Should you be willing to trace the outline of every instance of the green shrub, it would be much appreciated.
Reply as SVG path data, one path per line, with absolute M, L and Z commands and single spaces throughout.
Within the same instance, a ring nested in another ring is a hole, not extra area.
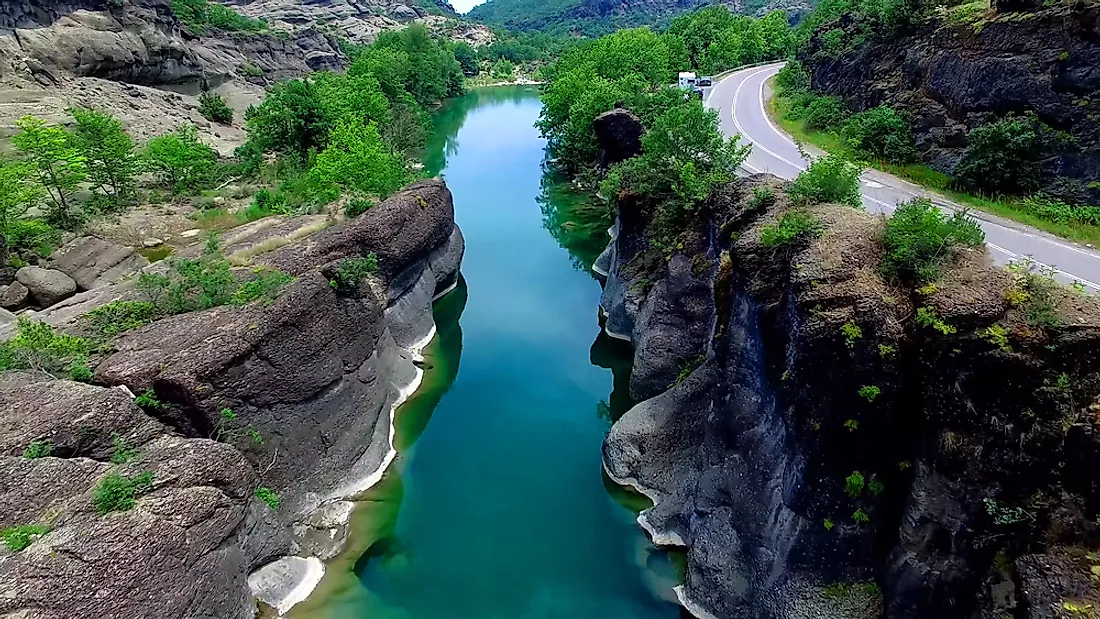
M 250 62 L 247 62 L 239 65 L 238 70 L 244 75 L 248 77 L 255 77 L 253 78 L 263 77 L 265 73 L 262 68 Z
M 992 344 L 996 346 L 1005 352 L 1012 352 L 1011 346 L 1009 345 L 1008 334 L 1004 327 L 998 324 L 993 324 L 981 333 L 981 337 Z
M 49 256 L 60 242 L 61 235 L 58 229 L 50 225 L 47 221 L 37 218 L 23 218 L 7 222 L 5 235 L 8 251 L 19 256 Z M 4 178 L 0 177 L 0 186 L 3 187 Z M 0 193 L 4 190 L 0 188 Z
M 794 120 L 804 120 L 806 129 L 817 130 L 828 130 L 840 127 L 850 116 L 847 108 L 839 97 L 818 95 L 810 92 L 799 92 L 792 97 L 788 117 Z
M 810 78 L 802 63 L 796 60 L 790 60 L 777 74 L 775 80 L 776 88 L 780 95 L 786 95 L 808 90 L 810 86 Z
M 1088 205 L 1072 205 L 1057 199 L 1041 195 L 1035 195 L 1015 203 L 1016 208 L 1044 220 L 1070 226 L 1079 225 L 1100 226 L 1100 206 Z
M 1033 113 L 1025 117 L 1011 116 L 976 128 L 969 134 L 969 146 L 953 172 L 954 184 L 961 189 L 995 195 L 1017 195 L 1030 193 L 1039 187 L 1042 173 L 1042 162 L 1052 141 L 1052 130 L 1039 121 Z
M 954 334 L 958 331 L 955 327 L 945 322 L 937 315 L 935 311 L 927 307 L 921 307 L 917 309 L 916 317 L 916 321 L 919 326 L 932 328 L 944 335 L 949 335 Z
M 227 31 L 247 31 L 258 32 L 267 29 L 267 24 L 262 20 L 249 18 L 242 15 L 225 6 L 209 0 L 172 0 L 172 10 L 181 22 L 197 34 L 203 34 L 210 28 L 215 28 Z
M 862 473 L 857 470 L 845 479 L 845 483 L 846 491 L 850 497 L 855 498 L 863 494 L 865 486 L 865 479 Z
M 856 342 L 862 338 L 863 334 L 861 328 L 852 321 L 848 321 L 841 326 L 841 333 L 845 340 L 846 345 L 850 348 L 854 348 Z
M 8 549 L 13 552 L 20 552 L 30 546 L 36 538 L 49 533 L 50 529 L 47 525 L 29 524 L 31 525 L 19 525 L 6 528 L 0 531 L 0 538 Z
M 1022 311 L 1024 320 L 1030 326 L 1038 328 L 1057 327 L 1063 322 L 1057 311 L 1057 295 L 1060 285 L 1054 278 L 1053 268 L 1037 265 L 1033 260 L 1026 259 L 1012 262 L 1007 266 L 1015 275 L 1013 286 L 1008 289 L 1005 295 L 1011 306 Z
M 884 484 L 880 481 L 876 479 L 872 479 L 868 484 L 868 489 L 869 493 L 875 496 L 881 494 L 884 490 Z
M 853 521 L 858 525 L 864 525 L 870 523 L 870 519 L 868 514 L 861 509 L 857 509 L 853 514 Z
M 378 272 L 378 264 L 376 255 L 372 253 L 363 258 L 347 258 L 340 261 L 337 266 L 333 277 L 330 281 L 330 285 L 338 291 L 347 292 L 357 290 L 362 279 L 367 276 Z
M 821 222 L 816 216 L 801 210 L 794 210 L 784 213 L 777 224 L 769 224 L 762 227 L 760 241 L 762 246 L 775 249 L 792 247 L 802 245 L 819 236 L 823 230 Z
M 87 355 L 93 351 L 94 345 L 85 339 L 69 335 L 55 333 L 49 325 L 20 316 L 17 321 L 16 334 L 10 341 L 0 343 L 0 371 L 19 369 L 33 369 L 56 375 L 69 373 L 75 362 L 87 359 Z
M 775 204 L 777 198 L 774 190 L 771 187 L 765 186 L 753 188 L 752 197 L 748 203 L 748 210 L 753 211 L 760 211 L 768 209 Z
M 112 512 L 128 511 L 134 507 L 137 498 L 151 490 L 153 478 L 153 473 L 147 470 L 132 477 L 126 477 L 115 470 L 111 470 L 99 483 L 94 490 L 93 499 L 93 505 L 97 513 L 102 516 Z
M 158 397 L 154 389 L 148 388 L 135 398 L 135 403 L 143 410 L 150 413 L 156 413 L 165 410 L 167 407 Z
M 872 385 L 867 386 L 863 386 L 858 390 L 858 394 L 869 402 L 872 402 L 880 395 L 881 391 L 879 387 Z
M 896 347 L 891 345 L 879 344 L 878 349 L 879 356 L 882 358 L 889 358 L 893 357 L 896 353 Z
M 280 504 L 280 500 L 277 494 L 269 488 L 260 486 L 254 490 L 254 496 L 265 503 L 273 510 L 278 510 Z
M 240 285 L 230 298 L 230 303 L 237 305 L 244 305 L 262 299 L 266 303 L 270 303 L 282 287 L 294 280 L 292 276 L 278 270 L 262 267 L 258 267 L 252 270 L 251 278 Z
M 136 448 L 130 445 L 126 439 L 120 434 L 116 432 L 112 434 L 112 449 L 111 462 L 115 464 L 125 464 L 134 460 L 140 455 L 140 451 Z M 148 390 L 138 398 L 155 399 L 155 395 L 146 395 L 152 394 L 152 390 Z M 164 407 L 158 400 L 156 409 Z
M 894 213 L 887 222 L 882 240 L 885 251 L 879 265 L 880 270 L 884 276 L 910 282 L 921 282 L 934 280 L 938 277 L 941 265 L 951 259 L 959 246 L 976 247 L 984 243 L 984 233 L 975 220 L 970 217 L 965 210 L 957 212 L 949 217 L 927 199 L 920 198 L 898 205 Z
M 51 456 L 53 452 L 54 446 L 50 441 L 42 440 L 32 440 L 22 452 L 22 457 L 28 459 L 37 459 Z
M 350 200 L 345 204 L 344 211 L 345 216 L 349 219 L 354 218 L 364 213 L 375 206 L 375 201 L 365 198 L 355 198 Z
M 214 177 L 217 154 L 213 149 L 199 141 L 197 131 L 192 125 L 182 126 L 176 133 L 156 137 L 149 141 L 144 150 L 144 158 L 149 169 L 156 174 L 162 183 L 177 193 L 199 190 L 209 185 Z
M 808 168 L 799 174 L 790 186 L 788 193 L 792 200 L 803 205 L 809 205 L 823 203 L 833 203 L 862 208 L 862 202 L 860 184 L 861 168 L 838 154 L 830 154 L 812 161 Z
M 91 383 L 94 377 L 94 373 L 89 365 L 88 360 L 85 356 L 77 356 L 72 361 L 69 368 L 69 379 L 76 382 Z
M 156 320 L 160 316 L 157 308 L 152 302 L 144 301 L 116 301 L 97 308 L 86 315 L 94 329 L 106 337 L 113 337 L 125 332 L 137 329 L 149 324 Z
M 232 124 L 234 115 L 233 111 L 219 94 L 211 92 L 205 92 L 200 94 L 198 112 L 207 120 L 215 123 L 227 125 Z
M 912 161 L 916 156 L 913 136 L 908 121 L 893 109 L 887 106 L 880 106 L 854 115 L 844 123 L 842 131 L 843 136 L 851 148 L 866 156 L 885 160 L 890 162 L 901 163 Z

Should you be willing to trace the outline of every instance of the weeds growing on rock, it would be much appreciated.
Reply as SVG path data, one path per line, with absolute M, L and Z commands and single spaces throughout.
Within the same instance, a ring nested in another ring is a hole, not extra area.
M 1033 519 L 1033 516 L 1021 507 L 1009 507 L 1001 506 L 995 499 L 987 497 L 983 501 L 986 513 L 993 518 L 995 525 L 1011 525 Z
M 22 317 L 18 318 L 15 337 L 8 341 L 0 343 L 0 371 L 23 369 L 37 370 L 53 375 L 68 375 L 73 378 L 91 378 L 83 371 L 87 365 L 87 356 L 95 348 L 92 343 L 82 338 L 56 332 L 47 324 Z
M 233 110 L 229 107 L 221 96 L 216 93 L 210 92 L 205 92 L 200 94 L 198 111 L 205 119 L 211 122 L 227 125 L 232 124 L 233 118 Z
M 348 201 L 344 208 L 344 213 L 347 218 L 350 219 L 357 217 L 375 206 L 375 201 L 365 198 L 355 198 Z
M 868 514 L 861 509 L 857 509 L 853 514 L 852 518 L 854 522 L 858 525 L 865 525 L 870 523 L 870 519 Z
M 882 344 L 878 344 L 878 353 L 881 358 L 892 358 L 896 353 L 896 347 L 892 345 Z
M 30 546 L 33 541 L 37 538 L 48 533 L 50 529 L 47 525 L 29 524 L 27 525 L 19 525 L 6 528 L 0 531 L 0 538 L 8 549 L 13 552 L 20 552 Z
M 845 340 L 846 345 L 850 348 L 854 348 L 857 341 L 863 338 L 862 329 L 852 321 L 848 321 L 841 326 L 841 333 Z
M 269 488 L 261 486 L 256 488 L 254 491 L 254 496 L 268 505 L 273 510 L 278 510 L 280 504 L 280 500 L 277 494 Z
M 152 388 L 148 388 L 135 398 L 135 402 L 140 408 L 148 413 L 153 414 L 160 412 L 166 409 L 166 405 L 160 400 Z
M 772 206 L 776 200 L 776 196 L 775 192 L 771 187 L 765 186 L 753 188 L 752 192 L 753 194 L 748 203 L 748 209 L 751 211 L 763 211 Z
M 873 479 L 867 484 L 868 491 L 871 495 L 876 496 L 880 494 L 884 491 L 884 484 L 877 479 Z
M 791 185 L 788 194 L 794 202 L 803 206 L 824 203 L 833 203 L 862 208 L 860 185 L 861 168 L 840 155 L 832 154 L 813 160 L 809 167 L 798 175 Z
M 805 243 L 821 235 L 823 230 L 820 220 L 815 216 L 802 210 L 794 210 L 783 214 L 777 224 L 765 225 L 761 231 L 760 242 L 763 247 L 775 249 L 794 247 Z
M 859 424 L 857 420 L 853 419 L 848 419 L 843 424 L 845 428 L 849 430 L 849 432 L 854 432 L 858 430 Z
M 919 326 L 932 328 L 944 335 L 956 334 L 957 330 L 954 326 L 948 324 L 939 317 L 934 310 L 928 307 L 922 307 L 917 309 L 916 317 L 916 321 Z
M 237 413 L 230 408 L 223 408 L 219 413 L 218 419 L 215 425 L 215 433 L 211 438 L 216 441 L 232 443 L 236 439 L 247 437 L 256 447 L 264 445 L 264 440 L 260 432 L 250 425 L 239 427 L 237 423 L 239 419 Z
M 40 440 L 32 440 L 22 452 L 22 457 L 28 459 L 37 459 L 52 456 L 54 446 L 50 441 Z
M 372 253 L 362 258 L 345 258 L 337 264 L 333 278 L 329 280 L 332 288 L 342 292 L 348 292 L 357 290 L 363 278 L 378 272 L 378 264 L 376 255 Z
M 706 359 L 705 354 L 701 354 L 696 357 L 688 360 L 683 363 L 680 371 L 677 377 L 669 386 L 670 388 L 679 385 L 690 376 L 693 372 L 704 364 Z
M 863 493 L 865 486 L 865 478 L 859 471 L 855 471 L 845 479 L 845 483 L 846 491 L 850 497 L 854 498 L 859 497 Z
M 1005 352 L 1012 352 L 1012 348 L 1009 344 L 1007 331 L 1000 324 L 993 324 L 981 333 L 981 337 Z
M 111 463 L 120 465 L 128 463 L 138 458 L 140 452 L 137 448 L 130 445 L 123 436 L 116 432 L 112 434 L 112 448 Z
M 975 221 L 964 210 L 948 217 L 927 199 L 918 198 L 912 201 L 899 204 L 894 214 L 887 222 L 882 241 L 885 251 L 879 265 L 880 270 L 884 276 L 909 282 L 927 282 L 938 278 L 941 266 L 955 255 L 956 247 L 976 247 L 984 243 L 984 233 Z
M 1060 326 L 1063 322 L 1057 311 L 1057 292 L 1060 285 L 1054 278 L 1054 270 L 1050 267 L 1040 265 L 1029 258 L 1009 263 L 1008 268 L 1015 276 L 1015 282 L 1005 293 L 1006 299 L 1012 307 L 1021 310 L 1025 322 L 1030 326 L 1038 328 L 1048 328 Z
M 159 313 L 155 304 L 147 301 L 115 301 L 95 309 L 87 314 L 88 319 L 95 330 L 105 337 L 113 337 L 125 332 L 137 329 L 153 322 L 157 318 Z
M 858 391 L 859 396 L 870 402 L 872 402 L 880 395 L 881 391 L 879 387 L 872 385 L 862 386 Z
M 826 531 L 831 531 L 835 527 L 835 523 L 829 518 L 824 518 L 823 525 Z
M 126 477 L 115 470 L 111 470 L 99 483 L 94 490 L 93 499 L 93 505 L 98 515 L 103 515 L 113 512 L 127 511 L 135 505 L 137 498 L 146 493 L 152 488 L 153 475 L 152 471 L 144 471 L 132 477 Z

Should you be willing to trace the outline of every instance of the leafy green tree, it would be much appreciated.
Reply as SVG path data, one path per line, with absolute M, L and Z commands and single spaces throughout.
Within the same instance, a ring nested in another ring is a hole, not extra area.
M 217 154 L 213 149 L 199 141 L 195 126 L 186 125 L 179 128 L 175 133 L 156 137 L 149 141 L 145 149 L 144 158 L 150 170 L 158 176 L 162 183 L 179 193 L 200 189 L 209 182 L 217 160 Z
M 862 200 L 860 186 L 861 168 L 838 154 L 830 154 L 813 160 L 809 167 L 798 175 L 789 188 L 788 194 L 794 202 L 804 205 L 810 205 L 822 203 L 833 203 L 862 208 Z
M 514 71 L 515 67 L 511 61 L 502 58 L 495 63 L 494 64 L 491 70 L 492 77 L 496 79 L 512 79 L 514 76 Z
M 136 177 L 139 171 L 139 162 L 132 140 L 123 128 L 121 122 L 112 115 L 95 110 L 83 108 L 72 108 L 68 111 L 75 121 L 73 140 L 85 158 L 88 172 L 88 179 L 94 191 L 100 191 L 117 205 L 133 195 Z
M 461 94 L 463 88 L 462 71 L 461 66 L 447 45 L 434 41 L 427 30 L 423 25 L 415 23 L 402 30 L 383 33 L 371 47 L 378 49 L 386 49 L 396 52 L 403 52 L 407 58 L 407 70 L 403 71 L 404 87 L 421 105 L 433 104 L 449 96 Z M 377 72 L 372 72 L 378 77 Z
M 390 115 L 390 103 L 376 78 L 370 75 L 342 76 L 327 72 L 313 74 L 312 79 L 322 109 L 323 121 L 326 132 L 344 119 L 358 119 L 364 122 L 386 123 Z
M 199 106 L 198 111 L 205 119 L 211 122 L 228 125 L 232 123 L 233 119 L 233 110 L 229 107 L 221 96 L 216 93 L 210 92 L 202 92 L 199 97 Z
M 888 106 L 882 105 L 854 115 L 843 125 L 842 134 L 851 147 L 864 155 L 898 163 L 911 162 L 916 156 L 916 152 L 913 135 L 908 121 L 900 114 Z
M 643 154 L 623 162 L 612 169 L 602 187 L 603 195 L 618 196 L 626 194 L 642 195 L 661 204 L 658 218 L 663 229 L 657 233 L 666 237 L 658 241 L 667 242 L 668 236 L 681 230 L 687 216 L 718 187 L 734 179 L 738 168 L 749 155 L 750 146 L 739 144 L 738 137 L 726 138 L 720 133 L 717 111 L 703 108 L 701 103 L 693 100 L 671 108 L 659 116 L 642 140 Z
M 403 157 L 394 154 L 384 141 L 376 125 L 353 120 L 343 120 L 334 128 L 328 147 L 317 155 L 315 163 L 309 174 L 311 183 L 318 188 L 318 193 L 331 201 L 339 197 L 341 190 L 350 190 L 356 193 L 384 198 L 392 194 L 410 179 Z
M 26 116 L 15 122 L 21 132 L 13 137 L 12 141 L 17 150 L 22 153 L 31 166 L 41 185 L 46 189 L 51 208 L 46 217 L 54 224 L 64 228 L 75 228 L 80 222 L 80 216 L 72 196 L 87 177 L 86 159 L 74 145 L 68 133 L 60 126 L 47 126 L 45 121 L 31 116 Z
M 412 157 L 419 153 L 424 146 L 428 134 L 431 128 L 431 117 L 406 93 L 404 100 L 396 102 L 391 108 L 389 119 L 380 127 L 381 134 L 393 153 Z
M 259 152 L 275 152 L 303 157 L 311 150 L 321 148 L 325 142 L 328 129 L 326 115 L 316 87 L 312 82 L 304 80 L 290 80 L 273 87 L 260 105 L 250 107 L 245 114 L 248 137 Z
M 349 67 L 347 74 L 351 76 L 372 76 L 378 80 L 383 91 L 389 100 L 394 101 L 406 90 L 406 79 L 412 69 L 409 55 L 403 50 L 390 47 L 376 47 L 372 46 L 364 49 Z
M 461 68 L 464 75 L 472 77 L 477 75 L 480 71 L 479 60 L 479 54 L 472 46 L 463 41 L 457 41 L 452 44 L 452 51 Z
M 0 264 L 8 264 L 10 247 L 13 243 L 12 236 L 17 223 L 31 207 L 36 206 L 45 195 L 44 189 L 34 181 L 33 173 L 28 164 L 0 157 Z
M 1032 192 L 1040 186 L 1042 159 L 1053 141 L 1053 131 L 1042 123 L 1035 114 L 1023 116 L 1011 116 L 973 129 L 969 136 L 969 145 L 954 171 L 954 184 L 962 189 L 989 194 L 1014 195 Z

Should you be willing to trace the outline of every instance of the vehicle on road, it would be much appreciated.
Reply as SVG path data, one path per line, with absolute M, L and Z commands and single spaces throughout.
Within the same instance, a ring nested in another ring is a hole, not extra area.
M 678 87 L 683 90 L 689 90 L 695 87 L 697 79 L 695 72 L 680 72 L 678 75 Z
M 696 86 L 700 88 L 712 87 L 713 83 L 712 77 L 708 76 L 704 76 L 698 78 L 696 82 Z

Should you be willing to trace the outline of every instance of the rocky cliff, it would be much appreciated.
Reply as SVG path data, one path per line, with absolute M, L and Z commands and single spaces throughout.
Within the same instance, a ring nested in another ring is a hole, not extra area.
M 1100 606 L 1096 579 L 1099 496 L 1090 470 L 1100 452 L 1097 431 L 1100 362 L 1092 352 L 1100 343 L 1100 301 L 1054 285 L 1037 274 L 996 269 L 983 251 L 963 252 L 936 284 L 916 290 L 884 281 L 877 268 L 883 219 L 847 207 L 820 205 L 810 209 L 825 226 L 822 236 L 804 245 L 778 249 L 761 243 L 761 231 L 792 208 L 780 180 L 763 174 L 733 184 L 714 197 L 680 237 L 675 251 L 654 256 L 648 246 L 649 209 L 643 197 L 623 196 L 611 244 L 594 269 L 608 275 L 602 304 L 606 332 L 635 345 L 630 391 L 638 403 L 616 422 L 604 444 L 605 469 L 615 481 L 641 490 L 655 502 L 638 520 L 659 545 L 687 547 L 689 565 L 679 598 L 698 617 L 833 618 L 1072 617 Z
M 95 365 L 93 385 L 60 381 L 41 374 L 6 374 L 0 378 L 0 529 L 35 523 L 47 528 L 22 551 L 0 550 L 0 616 L 67 619 L 158 617 L 253 618 L 257 599 L 282 612 L 305 597 L 323 572 L 322 562 L 342 546 L 351 497 L 374 483 L 392 458 L 392 411 L 419 383 L 418 353 L 435 332 L 431 302 L 454 285 L 463 252 L 462 236 L 454 223 L 451 195 L 441 180 L 417 182 L 356 219 L 319 231 L 257 256 L 253 263 L 275 266 L 296 277 L 273 302 L 221 307 L 164 319 L 115 339 Z M 133 297 L 132 280 L 80 294 L 35 316 L 61 330 L 80 332 L 86 312 L 112 299 Z M 101 514 L 98 509 L 105 478 L 148 479 L 130 509 Z M 378 272 L 354 291 L 329 284 L 342 260 L 377 255 Z M 47 441 L 53 448 L 47 457 L 27 457 L 28 446 Z M 155 393 L 159 403 L 138 408 L 133 393 Z M 261 485 L 277 496 L 277 510 L 254 491 Z M 245 235 L 236 230 L 225 237 L 231 245 Z M 263 227 L 268 233 L 281 227 L 276 220 Z
M 884 38 L 857 32 L 858 25 L 844 19 L 814 38 L 800 56 L 811 68 L 813 89 L 840 96 L 857 111 L 886 103 L 907 113 L 912 120 L 920 157 L 937 170 L 950 174 L 965 151 L 969 130 L 1012 113 L 1034 112 L 1046 124 L 1071 136 L 1044 160 L 1045 192 L 1076 202 L 1100 204 L 1100 6 L 1094 2 L 1045 3 L 1046 8 L 1026 13 L 988 11 L 964 20 L 936 19 L 908 36 Z M 836 51 L 837 31 L 845 49 Z

